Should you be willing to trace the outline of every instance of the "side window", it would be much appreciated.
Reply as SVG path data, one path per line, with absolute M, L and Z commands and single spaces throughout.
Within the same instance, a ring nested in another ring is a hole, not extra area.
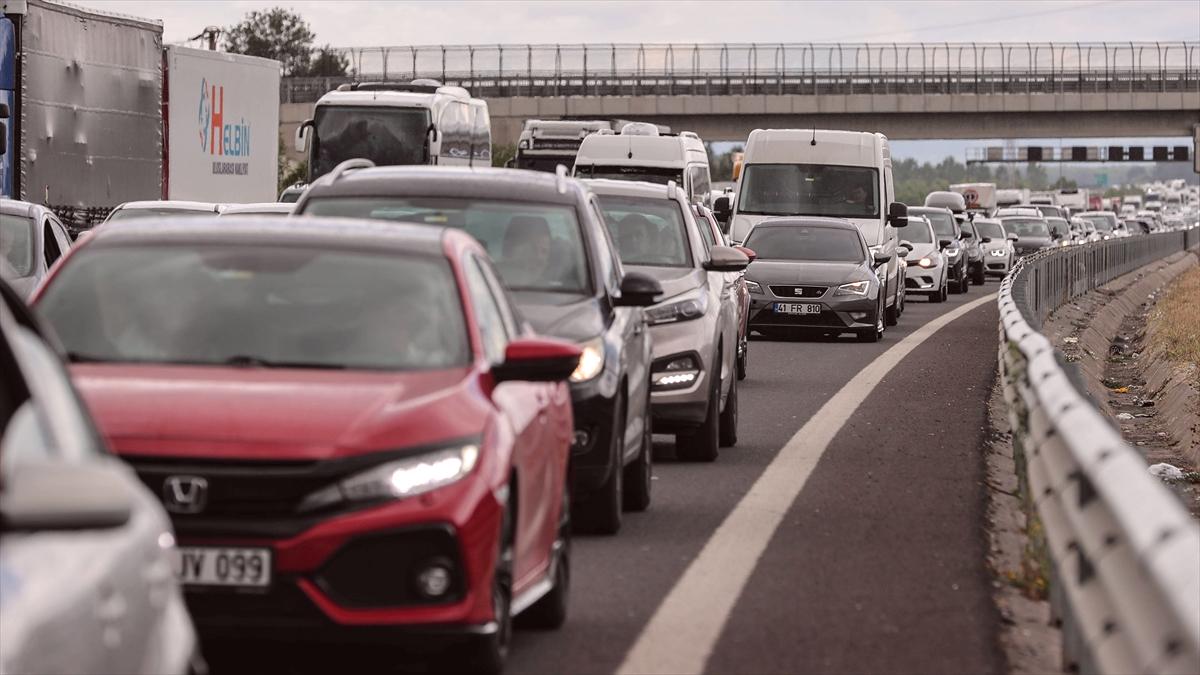
M 47 268 L 53 265 L 62 254 L 60 247 L 52 226 L 50 220 L 46 219 L 43 225 L 43 252 Z
M 503 362 L 509 338 L 502 313 L 494 297 L 477 259 L 471 256 L 466 262 L 464 270 L 477 324 L 481 336 L 485 357 L 489 363 L 496 364 Z
M 492 294 L 504 325 L 507 336 L 511 339 L 521 333 L 520 323 L 518 319 L 519 313 L 494 269 L 493 265 L 489 261 L 478 258 L 473 258 L 485 279 Z
M 690 198 L 692 202 L 701 202 L 711 189 L 708 171 L 706 165 L 696 165 L 689 166 L 690 186 Z
M 700 214 L 696 214 L 695 219 L 702 238 L 704 240 L 706 248 L 710 248 L 717 244 L 716 243 L 712 231 L 712 229 L 706 218 Z
M 603 213 L 594 199 L 589 199 L 589 207 L 596 222 L 599 236 L 608 253 L 601 251 L 594 257 L 598 260 L 599 270 L 602 278 L 611 293 L 619 292 L 620 285 L 620 278 L 623 274 L 620 268 L 620 261 L 618 252 L 605 221 Z
M 488 110 L 485 106 L 472 106 L 472 162 L 480 166 L 491 166 L 491 140 L 490 121 Z

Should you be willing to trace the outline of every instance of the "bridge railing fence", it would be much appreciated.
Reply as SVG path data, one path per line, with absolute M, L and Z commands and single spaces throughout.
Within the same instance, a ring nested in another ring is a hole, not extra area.
M 1064 667 L 1069 673 L 1200 673 L 1200 528 L 1174 493 L 1148 473 L 1145 460 L 1096 408 L 1071 375 L 1056 347 L 1038 330 L 1049 313 L 1066 302 L 1117 277 L 1178 251 L 1200 249 L 1200 227 L 1185 231 L 1133 237 L 1053 250 L 1023 259 L 1002 283 L 999 298 L 999 369 L 1013 432 L 1014 453 L 1024 498 L 1040 522 L 1050 570 L 1050 596 L 1053 613 L 1063 628 Z
M 784 94 L 818 95 L 824 93 L 894 94 L 967 93 L 977 94 L 1193 91 L 1200 87 L 1200 42 L 1151 43 L 1105 43 L 695 44 L 453 45 L 344 48 L 337 51 L 348 58 L 353 76 L 336 81 L 433 79 L 468 87 L 474 94 L 484 96 Z M 283 101 L 311 101 L 323 78 L 284 78 Z

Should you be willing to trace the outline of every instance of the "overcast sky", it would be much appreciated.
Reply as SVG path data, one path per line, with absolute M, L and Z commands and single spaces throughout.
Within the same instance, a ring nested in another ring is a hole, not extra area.
M 308 20 L 320 43 L 341 47 L 441 44 L 663 42 L 1024 41 L 1157 41 L 1200 40 L 1200 0 L 1018 0 L 985 2 L 892 0 L 888 1 L 737 2 L 587 1 L 430 2 L 376 1 L 134 0 L 72 0 L 77 4 L 163 21 L 165 42 L 177 43 L 196 35 L 207 25 L 233 25 L 251 10 L 282 6 L 298 11 Z

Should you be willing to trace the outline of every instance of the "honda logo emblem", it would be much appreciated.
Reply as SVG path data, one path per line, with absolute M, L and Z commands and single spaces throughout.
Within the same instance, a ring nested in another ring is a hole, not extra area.
M 201 512 L 206 507 L 208 492 L 207 479 L 196 476 L 170 476 L 164 482 L 163 492 L 164 506 L 169 512 L 184 514 L 192 514 Z

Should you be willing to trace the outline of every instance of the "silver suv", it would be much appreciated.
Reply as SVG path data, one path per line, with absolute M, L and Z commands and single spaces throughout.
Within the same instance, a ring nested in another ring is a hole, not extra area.
M 669 185 L 611 180 L 584 181 L 596 195 L 623 265 L 652 276 L 663 286 L 663 301 L 644 310 L 652 341 L 651 404 L 654 432 L 676 434 L 676 455 L 683 460 L 714 461 L 720 447 L 730 447 L 737 442 L 737 381 L 735 364 L 738 344 L 739 312 L 736 276 L 726 273 L 743 271 L 750 262 L 747 256 L 731 246 L 706 246 L 685 195 L 672 181 Z

